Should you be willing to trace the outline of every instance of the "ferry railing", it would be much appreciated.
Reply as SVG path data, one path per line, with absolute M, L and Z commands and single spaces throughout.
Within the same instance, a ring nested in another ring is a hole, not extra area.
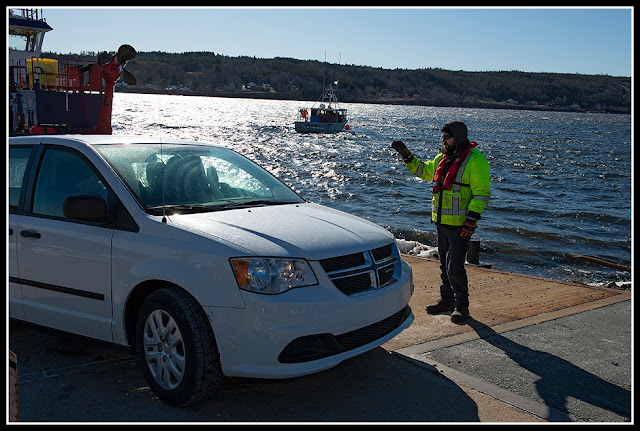
M 35 58 L 20 60 L 11 65 L 10 79 L 17 90 L 33 90 L 35 82 L 39 82 L 41 88 L 47 90 L 78 92 L 103 92 L 102 77 L 99 65 L 94 62 L 83 60 L 55 59 L 39 59 Z
M 38 9 L 24 8 L 20 8 L 18 9 L 13 9 L 14 15 L 18 15 L 14 12 L 19 12 L 19 15 L 26 18 L 34 20 L 40 20 L 39 15 L 41 18 L 43 14 L 41 8 L 39 13 Z

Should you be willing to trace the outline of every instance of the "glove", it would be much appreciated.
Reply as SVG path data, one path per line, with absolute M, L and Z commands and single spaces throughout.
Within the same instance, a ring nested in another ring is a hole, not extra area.
M 476 226 L 476 222 L 469 219 L 466 219 L 462 225 L 461 226 L 459 231 L 460 233 L 460 237 L 469 237 L 474 233 Z
M 459 231 L 460 233 L 460 237 L 470 237 L 474 232 L 476 228 L 477 221 L 481 218 L 480 214 L 472 211 L 469 211 L 466 219 L 461 226 Z
M 413 154 L 409 151 L 403 142 L 399 140 L 397 140 L 392 143 L 392 148 L 398 152 L 403 159 L 404 162 L 406 163 L 410 162 L 413 158 Z

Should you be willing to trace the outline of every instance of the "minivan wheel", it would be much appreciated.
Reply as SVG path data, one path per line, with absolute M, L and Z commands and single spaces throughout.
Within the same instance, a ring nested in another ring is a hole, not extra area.
M 137 354 L 146 380 L 152 390 L 161 400 L 173 405 L 185 406 L 198 402 L 212 393 L 220 383 L 222 376 L 218 353 L 212 329 L 204 312 L 195 299 L 185 292 L 175 287 L 168 287 L 154 291 L 144 302 L 139 313 L 136 330 Z

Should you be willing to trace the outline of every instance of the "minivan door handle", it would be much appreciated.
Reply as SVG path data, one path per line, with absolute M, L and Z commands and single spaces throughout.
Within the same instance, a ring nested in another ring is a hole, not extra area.
M 34 238 L 39 239 L 41 236 L 41 234 L 37 232 L 25 230 L 22 230 L 20 233 L 21 236 L 27 238 Z

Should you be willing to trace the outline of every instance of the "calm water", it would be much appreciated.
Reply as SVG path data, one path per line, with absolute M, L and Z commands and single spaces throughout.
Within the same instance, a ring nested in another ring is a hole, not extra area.
M 440 126 L 453 118 L 465 122 L 469 129 L 469 138 L 476 141 L 491 165 L 492 198 L 472 239 L 479 239 L 484 250 L 480 255 L 480 263 L 489 263 L 496 269 L 571 281 L 600 282 L 630 278 L 627 273 L 568 260 L 563 257 L 563 252 L 593 256 L 627 265 L 631 262 L 631 118 L 627 115 L 568 113 L 354 104 L 341 104 L 350 114 L 350 131 L 332 135 L 297 135 L 293 127 L 297 110 L 304 102 L 115 93 L 113 118 L 114 134 L 145 134 L 213 142 L 231 148 L 262 165 L 309 200 L 360 216 L 385 227 L 397 237 L 435 247 L 435 226 L 430 221 L 431 185 L 410 175 L 389 144 L 399 138 L 420 158 L 433 159 L 440 146 Z

